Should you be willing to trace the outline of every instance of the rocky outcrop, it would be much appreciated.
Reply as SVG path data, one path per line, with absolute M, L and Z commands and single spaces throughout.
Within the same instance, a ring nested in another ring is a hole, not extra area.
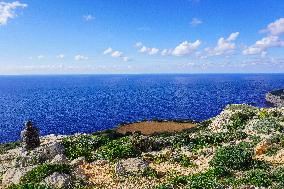
M 45 178 L 43 183 L 47 185 L 48 186 L 55 188 L 67 188 L 71 186 L 71 176 L 67 174 L 61 174 L 56 172 L 51 175 Z
M 280 89 L 282 90 L 278 90 L 270 92 L 266 94 L 266 101 L 274 106 L 279 107 L 284 107 L 284 89 Z
M 148 166 L 149 168 L 149 164 L 143 160 L 138 158 L 127 158 L 129 159 L 122 160 L 117 163 L 116 162 L 115 171 L 117 175 L 125 175 L 130 174 L 130 175 L 142 173 Z

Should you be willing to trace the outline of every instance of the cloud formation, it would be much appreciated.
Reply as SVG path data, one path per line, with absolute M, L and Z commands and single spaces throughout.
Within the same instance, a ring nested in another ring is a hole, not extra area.
M 278 36 L 282 34 L 284 34 L 284 18 L 281 18 L 269 24 L 268 25 L 266 29 L 262 30 L 264 32 L 268 32 L 272 35 Z
M 125 57 L 121 51 L 114 50 L 110 47 L 108 48 L 103 51 L 103 55 L 109 55 L 114 58 L 120 58 L 124 61 L 126 62 L 130 60 L 130 58 L 126 56 Z
M 235 41 L 239 35 L 239 32 L 234 32 L 236 33 L 231 33 L 228 38 L 225 39 L 224 37 L 219 38 L 217 42 L 217 45 L 213 48 L 206 48 L 205 51 L 208 52 L 208 55 L 213 56 L 217 56 L 231 53 L 235 50 L 236 46 L 234 42 L 232 41 Z
M 194 27 L 203 23 L 203 21 L 197 18 L 193 18 L 190 24 L 192 24 L 190 25 Z
M 60 54 L 55 57 L 59 59 L 64 59 L 65 57 L 65 55 L 64 54 Z
M 192 53 L 201 45 L 201 41 L 199 40 L 194 41 L 196 42 L 191 43 L 187 41 L 185 41 L 180 44 L 176 47 L 174 49 L 172 52 L 172 55 L 178 56 L 182 56 L 191 54 Z
M 273 47 L 283 47 L 284 45 L 284 41 L 283 41 L 277 36 L 271 36 L 273 35 L 265 37 L 260 40 L 256 41 L 255 44 L 252 45 L 244 49 L 243 52 L 244 55 L 249 55 L 262 54 L 263 56 L 264 52 L 266 55 L 266 50 Z
M 93 15 L 89 14 L 88 15 L 84 15 L 83 18 L 85 21 L 91 21 L 95 19 L 95 17 Z
M 18 1 L 14 1 L 16 2 L 8 3 L 4 2 L 0 2 L 0 27 L 1 25 L 5 25 L 7 24 L 9 19 L 12 19 L 16 17 L 18 15 L 15 12 L 16 9 L 19 8 L 26 8 L 27 6 L 27 4 L 23 4 Z
M 73 58 L 77 61 L 87 60 L 90 59 L 86 56 L 78 54 L 79 55 L 77 55 Z
M 158 53 L 159 51 L 159 49 L 154 47 L 148 47 L 144 46 L 141 42 L 137 42 L 139 43 L 135 43 L 137 44 L 135 45 L 139 52 L 148 54 L 149 55 L 154 55 Z

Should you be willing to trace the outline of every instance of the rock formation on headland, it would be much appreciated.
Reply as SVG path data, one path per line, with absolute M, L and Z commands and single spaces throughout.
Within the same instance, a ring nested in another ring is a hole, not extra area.
M 218 115 L 206 121 L 199 123 L 194 127 L 179 132 L 144 135 L 139 132 L 122 134 L 112 130 L 90 134 L 80 134 L 69 136 L 57 136 L 51 135 L 42 137 L 40 147 L 26 152 L 16 143 L 11 143 L 0 145 L 0 177 L 2 181 L 0 188 L 20 189 L 25 188 L 33 189 L 38 188 L 98 188 L 123 189 L 140 188 L 173 189 L 177 188 L 202 189 L 231 189 L 284 188 L 284 108 L 258 108 L 246 105 L 229 105 Z
M 266 101 L 274 106 L 279 107 L 284 107 L 284 89 L 280 89 L 280 90 L 273 91 L 266 94 Z

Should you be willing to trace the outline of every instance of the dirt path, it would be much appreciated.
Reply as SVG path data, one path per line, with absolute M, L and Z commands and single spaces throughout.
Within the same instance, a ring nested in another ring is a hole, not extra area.
M 181 123 L 172 121 L 164 122 L 151 121 L 147 121 L 145 122 L 141 122 L 124 125 L 117 128 L 117 132 L 124 134 L 127 132 L 141 131 L 141 133 L 147 135 L 155 133 L 168 132 L 174 132 L 181 131 L 185 129 L 191 128 L 196 126 L 195 124 L 191 123 Z

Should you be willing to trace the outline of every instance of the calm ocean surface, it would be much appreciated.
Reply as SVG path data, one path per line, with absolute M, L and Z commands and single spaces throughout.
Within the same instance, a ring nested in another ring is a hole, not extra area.
M 284 74 L 207 74 L 185 75 L 101 75 L 69 76 L 0 76 L 0 143 L 19 139 L 19 134 L 23 127 L 24 120 L 32 119 L 40 129 L 42 135 L 53 133 L 58 134 L 70 134 L 78 132 L 92 132 L 114 127 L 123 122 L 132 122 L 141 120 L 158 118 L 161 119 L 190 119 L 200 121 L 211 117 L 219 113 L 227 104 L 236 103 L 245 103 L 262 107 L 267 106 L 265 103 L 265 93 L 274 89 L 284 88 Z

